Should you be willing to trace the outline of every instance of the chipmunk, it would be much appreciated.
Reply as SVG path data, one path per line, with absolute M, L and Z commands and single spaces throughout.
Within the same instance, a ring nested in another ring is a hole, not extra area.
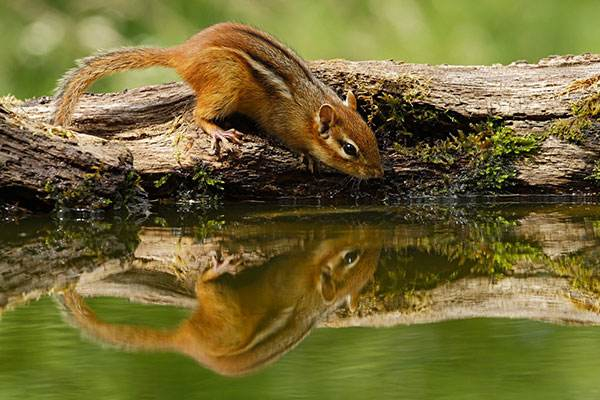
M 125 48 L 103 52 L 80 60 L 77 67 L 66 73 L 60 82 L 55 95 L 54 125 L 68 126 L 76 103 L 87 87 L 101 77 L 117 72 L 154 66 L 171 67 L 192 87 L 197 97 L 194 113 L 195 122 L 205 132 L 211 135 L 213 152 L 218 153 L 219 143 L 225 141 L 240 143 L 241 133 L 234 129 L 224 130 L 218 125 L 223 119 L 234 114 L 241 114 L 256 122 L 265 132 L 281 140 L 286 147 L 305 156 L 311 168 L 315 159 L 344 173 L 361 178 L 382 177 L 383 173 L 375 135 L 358 113 L 356 97 L 348 90 L 345 101 L 341 101 L 334 91 L 316 78 L 303 60 L 290 49 L 268 34 L 246 25 L 234 23 L 221 23 L 206 28 L 180 45 L 168 48 Z
M 69 320 L 85 334 L 106 343 L 136 350 L 173 351 L 185 354 L 214 371 L 224 375 L 234 376 L 247 374 L 275 361 L 301 341 L 322 317 L 345 302 L 353 309 L 360 291 L 373 275 L 378 264 L 381 248 L 381 239 L 376 232 L 361 229 L 345 236 L 313 242 L 288 254 L 278 256 L 263 265 L 234 276 L 226 274 L 212 280 L 196 279 L 197 307 L 190 317 L 173 330 L 158 330 L 141 326 L 112 324 L 102 321 L 75 290 L 70 289 L 62 293 L 60 300 L 66 309 Z

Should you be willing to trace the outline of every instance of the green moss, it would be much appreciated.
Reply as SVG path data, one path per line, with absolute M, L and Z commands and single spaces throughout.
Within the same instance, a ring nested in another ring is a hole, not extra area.
M 55 191 L 54 186 L 50 180 L 47 180 L 45 183 L 44 187 L 44 191 L 49 194 Z
M 585 139 L 584 131 L 590 128 L 593 123 L 587 118 L 569 118 L 567 119 L 560 120 L 552 124 L 548 130 L 548 134 L 571 143 L 577 144 L 581 144 Z
M 80 184 L 73 186 L 66 186 L 58 180 L 53 181 L 49 180 L 45 182 L 44 189 L 48 196 L 55 204 L 57 210 L 65 210 L 76 209 L 83 210 L 120 209 L 135 204 L 142 203 L 140 198 L 143 193 L 143 191 L 139 185 L 140 179 L 139 175 L 133 171 L 129 171 L 122 182 L 115 191 L 109 196 L 101 190 L 104 188 L 103 181 L 109 178 L 101 166 L 94 166 L 90 172 L 84 174 Z
M 402 98 L 385 93 L 375 97 L 370 107 L 371 111 L 368 117 L 369 124 L 377 127 L 375 134 L 394 137 L 399 141 L 406 143 L 415 143 L 417 138 L 435 136 L 440 130 L 446 131 L 451 127 L 458 125 L 456 118 L 445 110 L 439 110 L 429 105 L 421 104 L 418 101 L 421 95 L 417 95 L 418 91 L 405 93 Z
M 544 137 L 532 134 L 524 135 L 517 135 L 509 128 L 494 120 L 471 126 L 471 133 L 460 131 L 455 135 L 451 134 L 445 139 L 440 139 L 429 142 L 419 142 L 412 146 L 396 143 L 395 148 L 397 154 L 406 158 L 408 163 L 419 164 L 429 171 L 435 171 L 435 176 L 430 181 L 438 179 L 432 191 L 436 193 L 489 192 L 502 191 L 515 183 L 516 171 L 514 162 L 536 152 Z
M 73 138 L 74 136 L 73 132 L 70 131 L 61 127 L 55 126 L 47 126 L 45 130 L 43 131 L 49 136 L 56 136 L 61 137 L 67 139 Z
M 173 153 L 175 160 L 179 163 L 181 160 L 182 153 L 180 149 L 180 144 L 184 136 L 185 129 L 180 129 L 183 125 L 183 116 L 179 114 L 171 123 L 167 135 L 173 136 L 172 143 L 173 149 Z
M 600 117 L 600 91 L 587 97 L 576 103 L 572 107 L 572 112 L 574 116 L 581 117 L 596 118 Z
M 95 196 L 93 192 L 97 183 L 102 179 L 102 168 L 98 166 L 92 166 L 92 172 L 84 174 L 81 183 L 73 187 L 65 188 L 61 188 L 57 185 L 50 182 L 46 182 L 45 189 L 48 194 L 62 207 L 80 207 L 84 205 L 88 208 L 94 209 L 103 208 L 102 206 L 105 202 L 106 198 L 99 196 Z
M 549 128 L 548 133 L 554 136 L 572 143 L 579 144 L 583 144 L 587 138 L 587 132 L 591 130 L 595 124 L 600 124 L 600 91 L 599 91 L 573 104 L 571 109 L 572 117 L 558 121 Z M 594 182 L 600 185 L 600 159 L 595 164 L 590 175 L 586 179 Z
M 514 158 L 524 154 L 528 154 L 537 149 L 539 145 L 539 138 L 536 136 L 531 134 L 525 135 L 515 135 L 511 128 L 503 126 L 496 126 L 490 122 L 485 125 L 484 129 L 491 134 L 492 150 L 491 154 L 494 156 Z
M 93 172 L 84 174 L 84 181 L 92 182 L 99 182 L 102 178 L 103 169 L 99 166 L 92 166 L 91 168 Z
M 158 179 L 156 179 L 153 183 L 155 188 L 157 188 L 157 189 L 163 186 L 168 180 L 171 176 L 171 174 L 166 174 L 164 175 Z
M 554 272 L 562 276 L 568 277 L 572 288 L 577 289 L 592 294 L 596 297 L 600 294 L 600 271 L 597 266 L 596 260 L 580 256 L 570 256 L 548 261 L 548 264 Z
M 193 229 L 194 235 L 197 240 L 203 240 L 212 235 L 216 232 L 222 229 L 225 224 L 225 221 L 218 219 L 211 219 L 207 220 L 202 220 L 199 224 L 195 225 Z
M 407 102 L 402 99 L 391 96 L 387 94 L 385 94 L 375 100 L 375 104 L 372 105 L 372 110 L 368 118 L 369 125 L 377 126 L 376 134 L 383 132 L 395 132 L 401 136 L 412 136 L 412 134 L 407 130 L 405 120 L 407 112 L 411 107 Z
M 425 98 L 429 93 L 429 81 L 417 76 L 409 74 L 401 75 L 396 79 L 396 84 L 401 88 L 402 92 L 402 96 L 405 101 L 409 103 Z
M 572 117 L 560 120 L 552 124 L 546 133 L 558 138 L 574 144 L 582 144 L 586 138 L 586 132 L 592 127 L 595 122 L 597 123 L 600 116 L 600 91 L 587 97 L 573 104 L 571 108 Z
M 168 202 L 174 201 L 178 208 L 183 212 L 202 212 L 211 209 L 217 208 L 221 203 L 224 182 L 213 172 L 201 164 L 189 172 L 179 171 L 168 174 L 157 175 L 155 180 L 146 181 L 143 186 L 155 197 L 165 196 L 165 201 Z
M 415 157 L 420 162 L 448 168 L 453 166 L 465 157 L 474 156 L 478 154 L 483 148 L 487 146 L 487 139 L 480 135 L 467 135 L 461 131 L 456 135 L 450 135 L 450 137 L 444 140 L 439 140 L 433 143 L 422 142 L 418 143 L 414 146 L 407 146 L 400 143 L 395 143 L 394 147 L 397 153 L 406 157 Z
M 489 138 L 490 146 L 479 154 L 471 163 L 474 179 L 470 180 L 474 187 L 482 191 L 500 191 L 514 185 L 516 174 L 516 169 L 513 162 L 526 155 L 530 155 L 538 149 L 542 138 L 533 134 L 523 135 L 516 135 L 510 128 L 503 126 L 496 126 L 493 122 L 489 122 L 482 126 L 479 135 Z
M 441 131 L 447 131 L 452 127 L 456 127 L 457 123 L 456 116 L 446 110 L 441 110 L 423 102 L 429 93 L 429 84 L 426 80 L 410 75 L 402 75 L 397 80 L 393 95 L 386 91 L 385 87 L 380 87 L 375 95 L 365 97 L 367 102 L 366 107 L 368 113 L 367 118 L 370 125 L 376 127 L 375 134 L 393 137 L 405 144 L 417 142 L 416 138 L 429 137 Z
M 203 191 L 212 190 L 223 191 L 223 181 L 217 177 L 212 176 L 207 170 L 200 166 L 201 167 L 197 167 L 191 179 L 197 184 L 199 189 Z
M 131 170 L 126 174 L 125 185 L 128 187 L 139 187 L 141 181 L 141 177 L 140 176 L 136 171 L 132 170 Z
M 596 183 L 596 184 L 600 184 L 600 160 L 597 160 L 595 164 L 591 174 L 585 179 L 590 180 Z
M 115 196 L 112 206 L 115 209 L 120 209 L 124 208 L 132 212 L 143 212 L 148 208 L 147 198 L 147 194 L 143 189 L 141 185 L 141 176 L 134 170 L 130 170 L 126 175 L 125 179 L 119 187 L 118 191 Z

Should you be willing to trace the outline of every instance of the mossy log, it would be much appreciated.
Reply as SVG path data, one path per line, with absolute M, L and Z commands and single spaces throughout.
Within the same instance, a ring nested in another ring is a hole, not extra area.
M 232 146 L 222 158 L 209 155 L 210 139 L 195 127 L 191 114 L 195 95 L 184 83 L 176 83 L 145 87 L 117 93 L 85 95 L 75 111 L 72 132 L 47 125 L 53 108 L 50 99 L 45 97 L 22 102 L 4 97 L 0 105 L 0 188 L 4 199 L 52 204 L 59 201 L 105 208 L 129 198 L 133 187 L 142 187 L 151 198 L 174 198 L 186 193 L 204 192 L 216 186 L 214 178 L 221 179 L 224 197 L 237 199 L 357 197 L 392 200 L 407 195 L 498 193 L 596 193 L 600 187 L 599 141 L 600 127 L 600 54 L 546 58 L 535 64 L 516 62 L 509 65 L 479 66 L 430 66 L 387 61 L 354 62 L 339 60 L 310 62 L 310 66 L 317 76 L 340 93 L 352 88 L 358 96 L 361 111 L 376 132 L 385 166 L 385 179 L 362 182 L 359 187 L 342 180 L 338 173 L 325 168 L 316 177 L 308 173 L 297 155 L 286 150 L 245 121 L 228 121 L 244 130 L 244 144 Z

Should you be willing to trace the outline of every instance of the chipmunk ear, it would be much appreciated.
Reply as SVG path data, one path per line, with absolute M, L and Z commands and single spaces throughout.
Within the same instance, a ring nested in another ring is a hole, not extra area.
M 336 289 L 331 272 L 328 269 L 324 268 L 321 273 L 320 280 L 320 288 L 321 294 L 324 300 L 328 303 L 332 301 L 335 297 Z
M 318 115 L 319 132 L 321 136 L 326 140 L 329 136 L 329 131 L 332 126 L 334 126 L 336 117 L 334 108 L 329 104 L 325 103 L 320 107 Z
M 354 110 L 358 109 L 357 108 L 357 102 L 356 98 L 354 94 L 351 90 L 348 90 L 346 95 L 346 99 L 344 102 L 345 105 Z

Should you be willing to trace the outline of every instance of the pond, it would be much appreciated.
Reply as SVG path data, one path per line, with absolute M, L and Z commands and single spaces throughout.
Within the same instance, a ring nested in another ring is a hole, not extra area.
M 78 399 L 83 398 L 132 399 L 177 398 L 278 398 L 534 399 L 600 399 L 600 204 L 495 201 L 483 203 L 416 203 L 390 207 L 267 205 L 257 203 L 229 204 L 209 212 L 195 213 L 175 207 L 158 207 L 151 215 L 137 218 L 111 215 L 84 218 L 76 214 L 31 217 L 1 225 L 0 237 L 0 398 Z

